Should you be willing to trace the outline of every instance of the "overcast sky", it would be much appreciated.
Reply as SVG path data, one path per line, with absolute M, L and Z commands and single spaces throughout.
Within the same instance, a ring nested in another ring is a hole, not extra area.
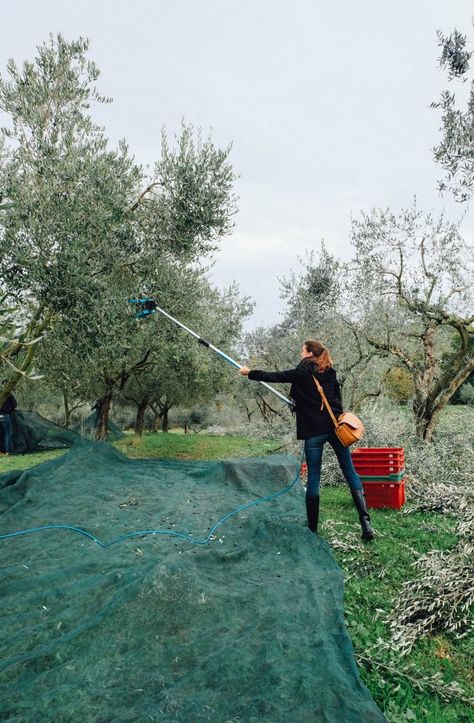
M 165 126 L 171 135 L 179 131 L 181 120 L 210 130 L 217 145 L 232 143 L 231 162 L 239 177 L 236 189 L 240 202 L 234 234 L 224 240 L 210 276 L 220 288 L 236 279 L 242 292 L 252 297 L 257 306 L 248 327 L 276 322 L 282 309 L 278 278 L 299 267 L 297 258 L 325 240 L 330 251 L 345 258 L 350 256 L 350 216 L 380 205 L 397 210 L 411 204 L 415 194 L 420 208 L 438 212 L 445 208 L 452 219 L 459 217 L 461 208 L 438 194 L 436 182 L 441 173 L 434 163 L 431 149 L 439 137 L 439 113 L 429 107 L 446 85 L 445 75 L 438 68 L 437 28 L 447 33 L 456 26 L 474 41 L 472 0 L 292 0 L 115 0 L 108 2 L 97 0 L 0 0 L 0 69 L 3 74 L 8 57 L 20 62 L 34 57 L 35 47 L 53 33 L 61 32 L 68 40 L 83 35 L 90 39 L 90 55 L 101 69 L 100 90 L 114 99 L 113 104 L 99 108 L 95 115 L 114 143 L 125 137 L 139 162 L 152 164 L 160 155 L 160 127 Z M 474 232 L 471 212 L 464 221 L 467 234 Z

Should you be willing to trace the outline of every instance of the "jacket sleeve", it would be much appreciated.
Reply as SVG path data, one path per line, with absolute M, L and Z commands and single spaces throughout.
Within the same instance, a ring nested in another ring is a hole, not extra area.
M 294 383 L 301 375 L 301 370 L 297 368 L 293 369 L 285 370 L 274 372 L 268 372 L 260 370 L 251 370 L 248 375 L 249 380 L 279 383 Z
M 336 379 L 334 394 L 335 392 L 335 397 L 339 402 L 341 410 L 342 409 L 344 409 L 343 404 L 342 394 L 342 390 L 339 382 Z

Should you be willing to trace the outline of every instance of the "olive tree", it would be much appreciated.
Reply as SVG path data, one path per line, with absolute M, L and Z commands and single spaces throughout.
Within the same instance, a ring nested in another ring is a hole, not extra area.
M 461 237 L 460 224 L 423 214 L 414 207 L 396 216 L 389 211 L 375 210 L 353 223 L 353 239 L 357 255 L 355 264 L 356 288 L 366 318 L 353 327 L 356 332 L 364 330 L 360 338 L 382 357 L 392 357 L 409 376 L 414 387 L 414 410 L 418 435 L 428 441 L 432 438 L 440 413 L 474 371 L 473 342 L 474 335 L 473 294 L 473 247 Z M 434 149 L 435 160 L 444 168 L 445 176 L 439 185 L 441 190 L 449 190 L 457 201 L 464 202 L 472 197 L 474 189 L 474 80 L 468 78 L 472 53 L 469 49 L 466 36 L 455 30 L 450 34 L 437 33 L 441 49 L 440 66 L 447 71 L 449 83 L 460 83 L 468 94 L 464 109 L 460 107 L 455 91 L 445 91 L 433 107 L 442 111 L 441 141 Z
M 3 146 L 0 198 L 0 285 L 21 308 L 26 328 L 39 327 L 44 331 L 53 327 L 57 317 L 76 314 L 76 310 L 98 296 L 106 278 L 115 275 L 139 249 L 135 235 L 129 232 L 132 226 L 130 207 L 139 193 L 142 173 L 131 159 L 123 142 L 117 150 L 109 150 L 103 130 L 92 122 L 89 110 L 92 103 L 107 102 L 94 87 L 100 71 L 86 58 L 87 42 L 83 39 L 69 44 L 60 35 L 39 47 L 37 57 L 19 68 L 13 60 L 8 63 L 8 79 L 0 77 L 0 108 L 7 116 L 7 125 L 1 131 Z M 10 377 L 10 385 L 18 381 L 19 375 L 14 372 Z
M 473 277 L 474 268 L 472 248 L 462 239 L 458 224 L 450 223 L 442 216 L 436 219 L 429 215 L 425 216 L 414 206 L 397 216 L 389 211 L 375 210 L 354 220 L 352 234 L 356 255 L 354 263 L 354 290 L 359 308 L 359 318 L 353 321 L 353 326 L 378 356 L 393 358 L 411 377 L 414 389 L 414 411 L 418 436 L 430 442 L 441 412 L 459 387 L 474 369 L 474 358 L 472 354 L 474 290 Z M 458 339 L 458 346 L 452 344 L 453 331 Z
M 0 78 L 0 106 L 9 121 L 0 134 L 0 290 L 8 291 L 22 310 L 25 325 L 50 340 L 78 355 L 95 371 L 97 392 L 106 398 L 101 425 L 105 426 L 113 388 L 122 388 L 129 376 L 145 365 L 150 351 L 134 343 L 125 298 L 163 288 L 171 295 L 169 280 L 175 268 L 191 268 L 214 249 L 221 235 L 231 228 L 236 205 L 232 190 L 234 174 L 227 160 L 230 148 L 216 150 L 210 138 L 195 137 L 191 127 L 184 125 L 174 147 L 163 133 L 160 157 L 149 176 L 134 162 L 124 141 L 111 150 L 103 130 L 92 121 L 91 108 L 95 103 L 110 102 L 97 91 L 98 68 L 87 57 L 88 42 L 82 39 L 68 44 L 60 35 L 39 47 L 37 57 L 20 68 L 11 60 L 7 67 L 8 79 Z M 0 403 L 22 374 L 13 369 L 7 385 L 0 388 Z M 177 287 L 172 299 L 185 304 L 185 293 Z M 27 362 L 32 365 L 35 354 L 31 353 Z M 60 363 L 61 353 L 54 356 Z

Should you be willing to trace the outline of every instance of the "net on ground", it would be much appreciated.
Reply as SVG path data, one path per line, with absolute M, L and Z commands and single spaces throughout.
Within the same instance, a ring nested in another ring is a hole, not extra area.
M 78 422 L 72 426 L 72 430 L 83 437 L 91 441 L 95 440 L 99 423 L 99 416 L 96 410 L 83 420 Z M 112 441 L 120 439 L 125 436 L 124 432 L 109 418 L 107 424 L 107 432 L 106 437 L 108 441 Z
M 221 525 L 209 545 L 199 546 L 178 538 L 155 535 L 129 539 L 104 549 L 80 534 L 65 530 L 52 530 L 1 540 L 1 626 L 0 718 L 14 722 L 27 721 L 298 721 L 378 723 L 386 720 L 360 680 L 344 623 L 342 575 L 327 544 L 307 530 L 304 519 L 304 491 L 299 483 L 286 494 L 236 514 Z M 128 459 L 105 442 L 73 447 L 67 454 L 23 473 L 12 472 L 0 477 L 0 534 L 47 524 L 67 524 L 86 529 L 105 542 L 135 530 L 166 528 L 184 532 L 196 539 L 205 539 L 216 521 L 240 505 L 286 487 L 299 472 L 295 457 L 277 455 L 217 462 L 190 462 Z
M 12 434 L 12 443 L 13 453 L 20 454 L 31 452 L 65 448 L 81 443 L 80 435 L 71 429 L 60 426 L 34 412 L 16 410 L 11 414 Z

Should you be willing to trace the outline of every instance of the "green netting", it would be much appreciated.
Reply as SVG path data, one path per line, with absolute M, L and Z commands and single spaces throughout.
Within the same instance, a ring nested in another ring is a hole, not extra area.
M 74 431 L 55 424 L 49 420 L 34 412 L 22 411 L 17 410 L 11 414 L 12 430 L 12 443 L 13 453 L 21 454 L 28 452 L 49 450 L 53 449 L 68 448 L 81 443 L 80 435 Z
M 222 523 L 210 545 L 198 546 L 177 538 L 156 535 L 130 539 L 105 549 L 77 533 L 57 529 L 1 540 L 2 617 L 0 692 L 2 717 L 9 721 L 248 721 L 382 722 L 386 720 L 359 679 L 343 617 L 343 579 L 328 544 L 307 530 L 304 518 L 304 491 L 299 482 L 288 493 L 241 512 Z M 195 539 L 205 538 L 215 522 L 239 505 L 284 488 L 298 473 L 298 461 L 289 455 L 218 462 L 184 462 L 128 459 L 106 443 L 93 443 L 23 473 L 13 472 L 0 477 L 0 534 L 42 525 L 66 523 L 86 529 L 105 542 L 135 529 L 166 528 L 185 531 Z
M 72 430 L 73 430 L 82 436 L 90 440 L 95 440 L 98 426 L 99 418 L 98 412 L 96 411 L 89 415 L 86 419 L 79 422 L 72 426 Z M 108 421 L 107 433 L 106 437 L 108 441 L 113 441 L 124 437 L 125 436 L 123 432 L 110 418 Z

